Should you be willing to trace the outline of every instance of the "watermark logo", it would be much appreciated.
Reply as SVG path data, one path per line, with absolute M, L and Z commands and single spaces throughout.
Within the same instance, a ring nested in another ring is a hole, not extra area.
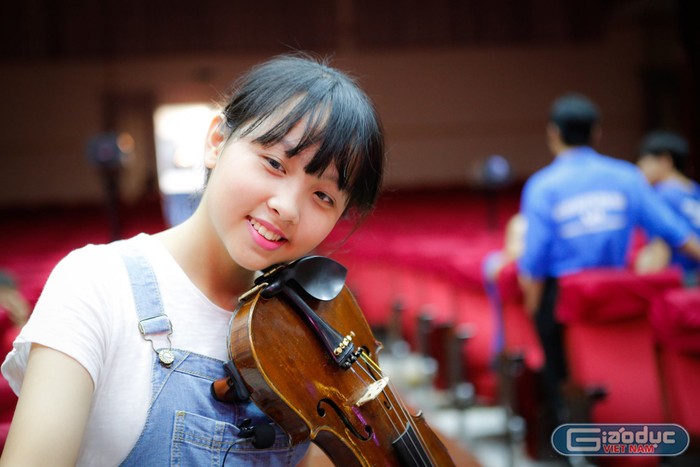
M 552 445 L 557 452 L 566 456 L 676 456 L 682 453 L 689 447 L 689 434 L 682 426 L 675 424 L 565 424 L 558 427 L 553 433 L 551 439 Z

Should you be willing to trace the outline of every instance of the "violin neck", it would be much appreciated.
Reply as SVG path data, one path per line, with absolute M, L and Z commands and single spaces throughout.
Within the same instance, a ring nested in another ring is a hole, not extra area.
M 392 443 L 397 453 L 403 467 L 425 467 L 433 465 L 427 452 L 416 432 L 412 424 L 408 423 L 405 431 Z

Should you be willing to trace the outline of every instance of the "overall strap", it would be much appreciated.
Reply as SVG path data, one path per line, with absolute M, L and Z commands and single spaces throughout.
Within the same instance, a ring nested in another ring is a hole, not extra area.
M 133 248 L 122 248 L 122 256 L 127 269 L 135 302 L 137 315 L 139 319 L 138 328 L 144 339 L 150 342 L 162 365 L 168 367 L 173 364 L 174 358 L 170 337 L 172 333 L 172 326 L 168 317 L 164 312 L 162 300 L 157 280 L 151 264 L 139 249 Z M 154 342 L 156 338 L 162 341 L 164 337 L 167 341 L 167 346 L 156 346 Z

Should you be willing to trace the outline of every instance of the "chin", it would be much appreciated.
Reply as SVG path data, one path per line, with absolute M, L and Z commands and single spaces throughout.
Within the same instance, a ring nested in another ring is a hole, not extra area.
M 288 261 L 288 260 L 254 255 L 246 255 L 239 261 L 235 262 L 242 268 L 253 272 L 263 270 L 271 266 L 279 263 Z

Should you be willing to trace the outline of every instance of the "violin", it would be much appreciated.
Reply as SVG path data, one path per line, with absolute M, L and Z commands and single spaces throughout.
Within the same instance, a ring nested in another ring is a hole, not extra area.
M 411 414 L 393 390 L 389 377 L 383 373 L 377 361 L 377 354 L 381 349 L 353 296 L 345 284 L 346 268 L 332 259 L 321 256 L 309 256 L 288 264 L 273 267 L 256 279 L 254 288 L 242 296 L 231 320 L 228 345 L 230 357 L 228 372 L 231 377 L 215 382 L 211 388 L 217 398 L 244 400 L 248 396 L 268 416 L 290 435 L 293 445 L 311 439 L 338 466 L 455 466 L 447 449 L 428 425 L 422 413 Z

